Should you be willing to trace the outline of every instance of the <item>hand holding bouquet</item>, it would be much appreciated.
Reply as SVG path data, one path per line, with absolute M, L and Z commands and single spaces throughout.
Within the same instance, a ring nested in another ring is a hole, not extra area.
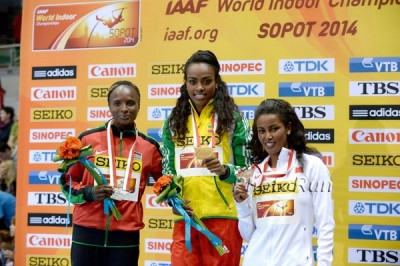
M 185 240 L 187 249 L 192 253 L 190 238 L 190 226 L 191 226 L 206 236 L 217 250 L 220 255 L 224 255 L 230 251 L 223 245 L 221 240 L 207 229 L 207 228 L 199 218 L 194 214 L 190 217 L 183 207 L 185 205 L 185 201 L 180 194 L 181 190 L 180 184 L 182 177 L 180 176 L 164 175 L 157 180 L 153 187 L 153 192 L 158 196 L 155 203 L 159 203 L 164 201 L 168 203 L 171 207 L 175 208 L 185 219 Z
M 93 150 L 90 144 L 82 148 L 82 142 L 76 137 L 71 136 L 66 138 L 57 149 L 56 154 L 53 159 L 54 162 L 61 161 L 62 159 L 62 162 L 58 169 L 58 172 L 65 173 L 68 167 L 71 166 L 79 161 L 89 172 L 93 177 L 98 185 L 108 184 L 104 176 L 98 168 L 91 162 L 85 157 L 93 155 Z M 104 214 L 109 215 L 111 211 L 117 221 L 121 220 L 122 216 L 115 205 L 114 201 L 109 198 L 104 198 Z M 70 188 L 72 185 L 70 183 Z

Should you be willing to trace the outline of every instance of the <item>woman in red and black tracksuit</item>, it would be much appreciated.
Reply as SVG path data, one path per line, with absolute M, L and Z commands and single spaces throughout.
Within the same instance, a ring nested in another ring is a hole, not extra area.
M 161 158 L 158 142 L 138 131 L 135 122 L 140 106 L 140 96 L 139 89 L 129 81 L 118 81 L 111 86 L 108 93 L 108 104 L 113 118 L 104 125 L 81 133 L 79 137 L 83 146 L 91 145 L 93 149 L 93 155 L 87 158 L 102 172 L 109 185 L 97 185 L 94 179 L 85 167 L 80 163 L 74 164 L 61 179 L 62 190 L 70 202 L 74 204 L 71 261 L 73 266 L 94 265 L 137 265 L 139 256 L 140 230 L 144 228 L 143 217 L 143 208 L 141 200 L 149 174 L 156 180 L 162 175 Z M 112 215 L 104 215 L 103 200 L 107 198 L 112 198 L 118 210 L 123 218 L 118 222 Z

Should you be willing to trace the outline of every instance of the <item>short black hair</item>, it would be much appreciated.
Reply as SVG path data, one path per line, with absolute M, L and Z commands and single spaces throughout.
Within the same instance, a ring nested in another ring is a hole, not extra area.
M 11 150 L 10 146 L 6 143 L 4 142 L 0 142 L 0 152 L 4 152 L 8 150 Z

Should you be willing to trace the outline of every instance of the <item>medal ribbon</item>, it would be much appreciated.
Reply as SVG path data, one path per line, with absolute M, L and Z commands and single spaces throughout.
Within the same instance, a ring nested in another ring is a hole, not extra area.
M 288 158 L 287 169 L 282 173 L 272 172 L 268 172 L 267 174 L 268 162 L 265 163 L 262 175 L 261 184 L 264 182 L 265 178 L 281 178 L 287 175 L 287 174 L 292 167 L 294 163 L 293 164 L 296 152 L 292 149 L 290 149 L 289 160 Z

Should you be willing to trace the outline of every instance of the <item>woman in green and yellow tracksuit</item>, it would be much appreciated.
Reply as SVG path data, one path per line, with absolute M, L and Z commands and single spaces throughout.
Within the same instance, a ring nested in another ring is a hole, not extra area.
M 242 243 L 242 239 L 238 231 L 237 213 L 232 195 L 232 183 L 236 182 L 235 171 L 241 168 L 248 167 L 250 163 L 250 152 L 247 147 L 251 138 L 251 132 L 248 121 L 239 111 L 237 106 L 229 95 L 227 85 L 221 78 L 219 74 L 220 66 L 215 55 L 209 51 L 198 51 L 189 58 L 184 67 L 184 83 L 181 88 L 181 94 L 172 112 L 165 122 L 162 130 L 163 145 L 161 149 L 163 157 L 163 174 L 179 175 L 183 177 L 182 186 L 182 195 L 188 202 L 189 211 L 193 211 L 202 221 L 212 233 L 222 240 L 229 252 L 221 256 L 207 238 L 196 230 L 191 229 L 191 239 L 192 253 L 185 246 L 185 225 L 182 217 L 177 217 L 174 227 L 173 242 L 171 249 L 171 262 L 173 266 L 180 265 L 203 266 L 213 265 L 224 266 L 239 265 Z

